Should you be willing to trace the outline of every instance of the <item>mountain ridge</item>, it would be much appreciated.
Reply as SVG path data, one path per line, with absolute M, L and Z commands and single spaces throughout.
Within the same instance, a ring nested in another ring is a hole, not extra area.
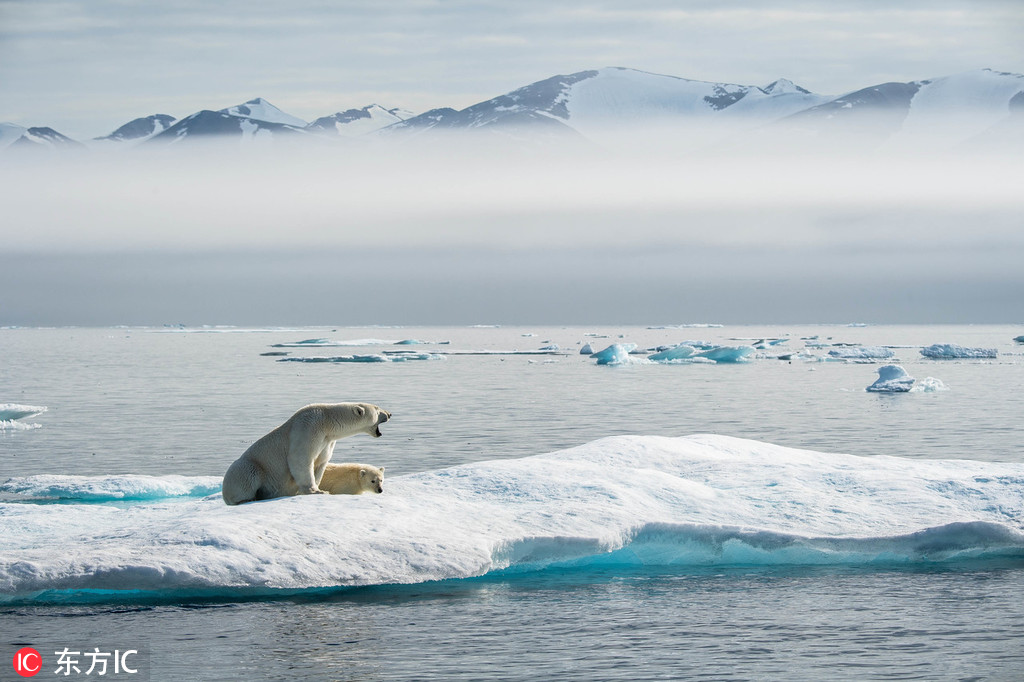
M 344 110 L 308 122 L 281 110 L 260 96 L 220 110 L 204 109 L 178 120 L 163 113 L 132 120 L 105 136 L 93 139 L 114 146 L 152 146 L 202 139 L 226 138 L 240 141 L 286 139 L 325 145 L 353 138 L 400 140 L 457 131 L 545 143 L 560 139 L 584 140 L 600 145 L 631 144 L 640 136 L 694 137 L 695 143 L 712 142 L 715 136 L 745 138 L 777 134 L 799 144 L 847 136 L 872 146 L 896 146 L 933 134 L 940 145 L 956 146 L 986 135 L 997 140 L 1004 129 L 1016 140 L 1024 109 L 1024 75 L 984 68 L 916 81 L 875 84 L 836 96 L 816 94 L 784 77 L 762 86 L 697 80 L 621 67 L 607 67 L 548 77 L 461 109 L 442 107 L 418 114 L 377 104 Z M 53 130 L 0 123 L 0 148 L 69 149 L 81 144 Z

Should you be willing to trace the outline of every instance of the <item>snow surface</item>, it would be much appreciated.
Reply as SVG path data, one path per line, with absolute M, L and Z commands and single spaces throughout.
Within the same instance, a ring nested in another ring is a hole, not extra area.
M 700 435 L 687 437 L 619 436 L 554 453 L 513 460 L 503 459 L 390 478 L 387 493 L 369 496 L 301 496 L 227 507 L 217 495 L 208 495 L 209 477 L 192 479 L 194 497 L 133 503 L 46 504 L 0 503 L 0 536 L 5 540 L 0 562 L 0 599 L 7 601 L 73 601 L 200 595 L 230 598 L 306 590 L 465 578 L 493 573 L 592 566 L 921 565 L 996 558 L 1024 559 L 1024 464 L 826 454 L 722 436 Z M 124 500 L 119 491 L 140 487 L 141 476 L 105 479 L 11 480 L 7 490 L 25 489 L 28 497 L 50 490 L 111 491 L 111 500 Z M 318 519 L 315 541 L 309 536 L 309 518 Z
M 965 347 L 955 344 L 934 344 L 921 350 L 920 353 L 926 357 L 942 359 L 995 358 L 998 356 L 998 350 L 994 348 L 975 348 Z

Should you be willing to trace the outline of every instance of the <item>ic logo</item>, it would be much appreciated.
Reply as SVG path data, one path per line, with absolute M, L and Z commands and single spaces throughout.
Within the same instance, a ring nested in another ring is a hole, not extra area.
M 34 676 L 40 671 L 42 664 L 42 660 L 38 651 L 30 647 L 25 647 L 17 651 L 13 660 L 13 665 L 16 672 L 23 677 L 30 677 Z

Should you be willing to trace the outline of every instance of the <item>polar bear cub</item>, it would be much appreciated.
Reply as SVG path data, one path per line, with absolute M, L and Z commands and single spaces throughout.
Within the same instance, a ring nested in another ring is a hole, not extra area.
M 343 463 L 335 464 L 329 463 L 325 469 L 319 485 L 320 489 L 332 494 L 361 494 L 365 492 L 382 493 L 383 475 L 386 467 L 378 468 L 370 465 L 357 463 Z
M 255 442 L 228 468 L 223 480 L 222 497 L 227 505 L 236 505 L 246 502 L 293 495 L 327 493 L 319 485 L 338 439 L 362 433 L 381 437 L 379 425 L 389 420 L 392 414 L 375 405 L 366 403 L 309 404 L 299 410 L 283 424 Z

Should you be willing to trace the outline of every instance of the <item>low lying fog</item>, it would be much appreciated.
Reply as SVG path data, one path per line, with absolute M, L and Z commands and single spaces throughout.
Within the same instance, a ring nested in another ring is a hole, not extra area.
M 0 156 L 0 204 L 4 214 L 0 252 L 0 324 L 156 324 L 164 322 L 262 324 L 675 322 L 898 321 L 1024 321 L 1024 233 L 1020 157 L 995 155 L 752 152 L 734 148 L 718 153 L 647 153 L 568 147 L 552 152 L 524 144 L 455 143 L 450 140 L 424 145 L 369 146 L 353 144 L 315 150 L 233 145 L 203 149 L 82 153 L 73 158 Z M 337 290 L 357 286 L 381 292 L 378 307 L 357 311 L 339 303 L 312 305 L 304 299 L 306 289 Z

